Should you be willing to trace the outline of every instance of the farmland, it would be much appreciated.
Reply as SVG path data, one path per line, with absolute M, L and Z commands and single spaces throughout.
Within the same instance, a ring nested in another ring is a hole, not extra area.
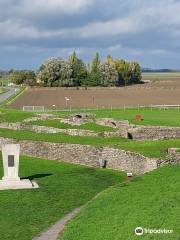
M 10 105 L 13 108 L 20 109 L 24 106 L 44 106 L 50 110 L 54 104 L 57 109 L 85 109 L 90 108 L 94 109 L 101 108 L 123 108 L 124 106 L 129 107 L 137 107 L 138 104 L 142 106 L 164 104 L 169 104 L 176 105 L 180 104 L 180 80 L 167 79 L 165 80 L 155 80 L 149 83 L 141 84 L 133 86 L 122 87 L 116 88 L 89 88 L 87 89 L 81 88 L 78 90 L 74 88 L 31 88 L 29 89 L 15 101 Z M 66 98 L 70 99 L 67 101 L 64 99 Z

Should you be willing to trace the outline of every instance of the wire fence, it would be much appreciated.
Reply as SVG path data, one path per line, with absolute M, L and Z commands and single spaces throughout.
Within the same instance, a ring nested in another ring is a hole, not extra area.
M 143 109 L 148 109 L 152 111 L 153 111 L 153 109 L 165 110 L 170 109 L 178 109 L 176 110 L 180 111 L 180 105 L 152 105 L 141 105 L 139 104 L 135 106 L 129 106 L 123 105 L 125 106 L 120 108 L 114 107 L 111 105 L 108 107 L 97 105 L 96 108 L 89 108 L 85 106 L 82 108 L 73 108 L 70 106 L 66 108 L 57 108 L 54 104 L 52 107 L 38 106 L 23 106 L 23 111 L 38 112 L 68 112 L 87 111 L 93 111 L 104 110 L 108 110 L 112 111 L 114 110 L 123 109 L 124 111 L 132 109 L 139 111 Z

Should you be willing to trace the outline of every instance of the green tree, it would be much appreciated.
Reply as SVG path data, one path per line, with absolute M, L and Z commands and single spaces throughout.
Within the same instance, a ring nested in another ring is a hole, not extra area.
M 24 72 L 25 71 L 15 70 L 11 73 L 10 79 L 11 77 L 12 82 L 17 85 L 23 84 L 26 79 Z
M 129 63 L 123 60 L 115 60 L 115 64 L 118 74 L 118 85 L 125 85 L 125 86 L 129 84 L 130 84 L 131 75 L 130 70 Z
M 87 68 L 85 64 L 82 60 L 77 57 L 76 52 L 72 52 L 74 53 L 69 57 L 69 63 L 71 64 L 72 68 L 72 76 L 73 86 L 80 86 L 85 84 L 87 80 L 87 74 L 88 76 L 87 69 Z
M 113 60 L 110 56 L 108 56 L 106 62 L 102 63 L 100 67 L 101 74 L 102 78 L 102 83 L 100 83 L 104 86 L 117 86 L 118 84 L 118 72 L 116 68 L 116 66 Z
M 58 82 L 60 78 L 61 62 L 62 60 L 59 58 L 51 58 L 47 60 L 46 60 L 44 64 L 40 67 L 38 75 L 38 82 L 43 83 L 43 85 L 47 87 L 51 87 L 54 86 L 55 82 Z
M 140 83 L 140 82 L 142 78 L 142 71 L 140 66 L 138 62 L 131 61 L 133 62 L 129 62 L 130 78 L 130 82 L 131 84 L 135 84 Z
M 88 69 L 87 67 L 88 74 L 86 79 L 84 80 L 83 85 L 86 86 L 100 86 L 101 84 L 101 80 L 102 78 L 100 68 L 100 64 L 101 64 L 100 60 L 99 53 L 97 52 L 94 58 L 91 63 L 92 64 L 88 64 Z
M 22 84 L 33 85 L 31 84 L 36 85 L 36 73 L 35 75 L 34 71 L 30 70 L 14 70 L 10 75 L 10 77 L 13 83 L 18 85 Z

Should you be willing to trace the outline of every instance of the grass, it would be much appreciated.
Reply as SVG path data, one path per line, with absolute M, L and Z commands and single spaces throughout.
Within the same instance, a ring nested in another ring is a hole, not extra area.
M 109 170 L 95 169 L 77 165 L 68 164 L 28 157 L 22 157 L 20 163 L 20 176 L 36 180 L 41 188 L 33 190 L 12 190 L 0 191 L 0 210 L 1 214 L 0 223 L 0 239 L 7 240 L 30 240 L 41 232 L 49 227 L 69 212 L 78 207 L 84 204 L 91 199 L 98 193 L 106 188 L 124 180 L 125 176 L 124 173 Z M 0 159 L 0 176 L 2 176 L 2 163 Z
M 91 145 L 98 147 L 107 146 L 115 147 L 121 149 L 137 152 L 144 155 L 144 156 L 158 158 L 165 158 L 167 154 L 167 149 L 172 147 L 179 148 L 180 146 L 180 139 L 172 140 L 150 141 L 141 141 L 129 140 L 124 138 L 116 137 L 109 138 L 97 137 L 70 136 L 65 134 L 61 134 L 57 133 L 58 134 L 40 133 L 35 133 L 30 131 L 14 130 L 4 129 L 0 129 L 0 137 L 11 138 L 13 138 L 19 140 L 25 140 L 42 141 L 46 142 L 65 143 Z
M 19 89 L 15 94 L 11 96 L 3 102 L 1 103 L 1 107 L 8 107 L 8 105 L 12 103 L 21 95 L 25 92 L 27 88 L 23 86 L 24 87 L 20 87 Z
M 0 78 L 0 84 L 4 86 L 8 86 L 8 85 L 10 81 L 9 80 L 4 78 Z
M 180 193 L 179 189 L 180 183 L 180 166 L 168 166 L 147 174 L 141 177 L 137 177 L 134 181 L 127 183 L 120 184 L 101 193 L 97 198 L 92 200 L 88 204 L 74 220 L 72 220 L 65 230 L 62 240 L 90 240 L 94 239 L 99 240 L 125 240 L 129 239 L 134 240 L 140 239 L 147 240 L 156 240 L 154 239 L 163 240 L 179 240 L 180 232 L 180 205 L 179 201 L 180 197 Z M 142 236 L 136 236 L 134 232 L 135 228 L 140 226 L 144 228 L 155 229 L 163 229 L 174 230 L 173 234 L 159 234 L 155 235 L 151 234 L 146 234 Z
M 1 86 L 0 90 L 0 94 L 1 94 L 5 93 L 9 91 L 7 88 L 2 88 Z
M 0 122 L 21 122 L 26 119 L 29 118 L 34 117 L 35 115 L 35 113 L 31 112 L 26 112 L 18 110 L 12 109 L 14 110 L 2 108 L 0 110 L 1 114 L 0 115 Z
M 124 112 L 124 109 L 115 109 L 111 111 L 112 110 L 104 109 L 100 110 L 88 111 L 86 112 L 91 112 L 96 114 L 98 119 L 99 118 L 113 118 L 117 120 L 129 120 L 129 122 L 133 124 L 140 125 L 165 126 L 180 127 L 180 109 L 168 109 L 164 110 L 156 109 L 152 109 L 144 108 L 139 110 L 134 108 L 135 109 L 126 109 Z M 4 120 L 11 122 L 21 121 L 29 117 L 33 116 L 37 113 L 31 112 L 25 112 L 20 110 L 10 109 L 1 108 L 0 111 L 9 116 Z M 52 112 L 57 116 L 62 117 L 66 117 L 73 114 L 74 113 L 78 113 L 81 111 L 77 111 L 67 112 L 63 111 L 61 112 Z M 135 117 L 138 112 L 140 112 L 143 118 L 143 120 L 139 122 L 135 121 Z M 51 123 L 55 126 L 57 126 L 56 123 Z
M 60 120 L 40 120 L 36 121 L 30 122 L 34 125 L 44 126 L 57 128 L 64 129 L 79 129 L 88 130 L 96 132 L 102 132 L 106 131 L 113 132 L 117 130 L 111 127 L 99 125 L 95 123 L 86 123 L 79 126 L 77 125 L 73 125 L 66 123 L 60 122 Z
M 141 125 L 164 126 L 180 127 L 180 109 L 165 109 L 167 110 L 162 109 L 162 110 L 158 109 L 140 108 L 141 109 L 135 108 L 131 109 L 125 109 L 127 110 L 121 109 L 115 109 L 111 111 L 110 109 L 105 109 L 89 111 L 86 112 L 91 112 L 96 114 L 97 118 L 113 118 L 117 120 L 129 120 L 130 123 L 137 125 Z M 74 111 L 72 112 L 57 112 L 53 114 L 55 114 L 64 117 L 70 115 L 74 113 L 78 113 L 81 111 Z M 135 121 L 135 117 L 137 113 L 141 113 L 143 120 L 139 122 Z
M 180 77 L 180 72 L 145 72 L 147 73 L 142 73 L 142 77 L 143 79 L 147 79 L 147 77 L 152 78 L 165 78 L 163 79 L 170 78 L 176 78 Z

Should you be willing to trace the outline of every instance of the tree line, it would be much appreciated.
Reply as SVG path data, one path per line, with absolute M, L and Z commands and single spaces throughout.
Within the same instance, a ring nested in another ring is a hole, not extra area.
M 26 84 L 32 86 L 37 85 L 47 87 L 77 87 L 81 86 L 85 87 L 90 86 L 123 86 L 140 83 L 141 79 L 141 68 L 138 62 L 132 61 L 129 62 L 121 59 L 114 59 L 109 55 L 105 61 L 101 63 L 100 57 L 98 52 L 90 64 L 86 64 L 74 53 L 66 60 L 59 58 L 51 58 L 45 61 L 40 67 L 37 73 L 30 71 L 12 71 L 11 76 L 12 81 L 16 84 Z

